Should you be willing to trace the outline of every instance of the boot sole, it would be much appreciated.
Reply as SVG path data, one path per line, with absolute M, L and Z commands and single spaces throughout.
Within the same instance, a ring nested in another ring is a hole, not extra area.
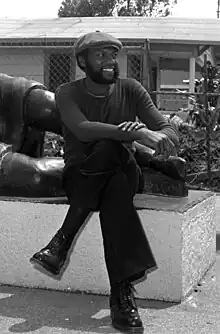
M 122 331 L 120 332 L 129 333 L 144 333 L 144 327 L 125 327 L 121 326 L 116 323 L 112 321 L 112 326 L 116 329 Z
M 59 275 L 60 271 L 55 269 L 51 267 L 46 263 L 42 261 L 32 257 L 29 261 L 31 261 L 29 262 L 35 265 L 38 265 L 46 270 L 50 273 L 56 276 Z

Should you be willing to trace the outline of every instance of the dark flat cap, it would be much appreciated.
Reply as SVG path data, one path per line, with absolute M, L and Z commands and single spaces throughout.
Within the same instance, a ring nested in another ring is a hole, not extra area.
M 74 43 L 75 54 L 77 54 L 87 49 L 92 47 L 107 46 L 112 46 L 119 50 L 123 47 L 121 41 L 109 34 L 97 31 L 95 32 L 88 33 L 78 38 L 79 39 Z

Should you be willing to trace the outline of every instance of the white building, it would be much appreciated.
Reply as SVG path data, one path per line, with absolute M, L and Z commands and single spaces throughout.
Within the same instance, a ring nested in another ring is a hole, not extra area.
M 82 34 L 97 30 L 107 32 L 122 40 L 125 46 L 120 55 L 121 77 L 131 76 L 142 82 L 144 86 L 150 90 L 162 90 L 189 89 L 194 90 L 194 77 L 200 77 L 200 69 L 203 64 L 204 52 L 208 53 L 208 57 L 215 65 L 220 57 L 220 21 L 216 19 L 192 19 L 168 17 L 164 18 L 132 17 L 88 17 L 84 18 L 64 18 L 24 20 L 0 19 L 0 72 L 13 76 L 23 76 L 44 83 L 48 89 L 54 91 L 60 83 L 79 78 L 84 75 L 76 65 L 73 49 L 74 41 Z M 179 98 L 161 96 L 154 100 L 161 109 L 177 110 L 186 102 Z M 190 79 L 189 86 L 183 84 L 183 79 Z

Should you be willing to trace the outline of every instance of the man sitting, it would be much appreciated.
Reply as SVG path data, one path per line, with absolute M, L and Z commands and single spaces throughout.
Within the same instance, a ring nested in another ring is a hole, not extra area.
M 63 172 L 63 185 L 68 197 L 70 205 L 67 215 L 61 227 L 46 247 L 32 256 L 31 262 L 39 264 L 53 274 L 58 275 L 66 260 L 68 251 L 77 233 L 90 212 L 99 210 L 106 265 L 111 288 L 110 305 L 112 323 L 115 328 L 132 333 L 143 331 L 143 327 L 134 298 L 132 283 L 146 274 L 156 269 L 157 265 L 145 234 L 139 217 L 133 203 L 133 198 L 139 188 L 141 177 L 141 171 L 134 157 L 135 148 L 132 142 L 136 141 L 155 150 L 155 154 L 166 159 L 171 155 L 176 155 L 175 145 L 179 142 L 176 133 L 156 108 L 144 87 L 134 79 L 119 79 L 119 69 L 117 58 L 122 45 L 120 41 L 112 36 L 101 32 L 94 32 L 81 36 L 75 44 L 75 52 L 78 66 L 85 72 L 86 77 L 82 79 L 61 85 L 56 92 L 56 102 L 63 126 L 65 166 Z M 137 117 L 141 122 L 136 123 Z

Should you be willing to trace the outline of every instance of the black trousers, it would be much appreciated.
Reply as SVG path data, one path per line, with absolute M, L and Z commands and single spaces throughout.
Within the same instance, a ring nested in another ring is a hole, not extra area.
M 133 198 L 140 186 L 141 172 L 132 153 L 120 142 L 112 140 L 102 140 L 88 145 L 85 153 L 87 157 L 82 163 L 72 166 L 68 166 L 64 169 L 63 180 L 63 184 L 70 203 L 84 212 L 99 211 L 103 240 L 105 259 L 111 287 L 125 279 L 132 281 L 139 279 L 147 272 L 156 269 L 156 263 L 139 217 L 133 203 Z

